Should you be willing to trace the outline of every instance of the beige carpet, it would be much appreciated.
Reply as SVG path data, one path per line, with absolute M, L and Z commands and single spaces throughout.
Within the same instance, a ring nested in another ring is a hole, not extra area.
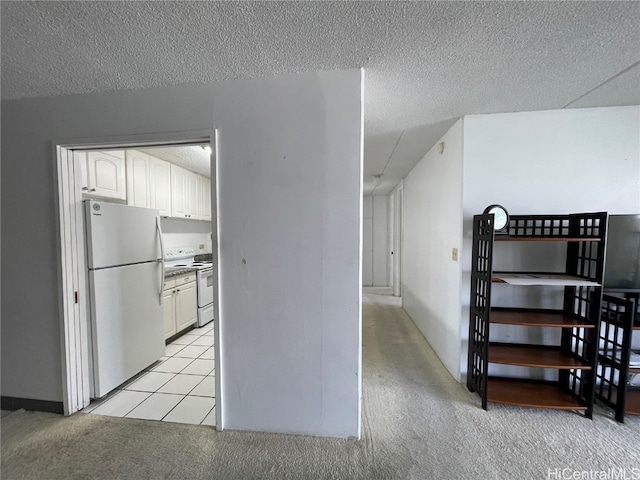
M 616 423 L 605 409 L 597 409 L 593 422 L 573 413 L 493 406 L 486 412 L 480 408 L 478 398 L 452 379 L 393 297 L 365 293 L 363 328 L 364 402 L 363 437 L 361 441 L 240 432 L 217 432 L 209 427 L 115 418 L 81 413 L 68 418 L 51 414 L 17 411 L 1 419 L 1 475 L 2 479 L 294 479 L 527 479 L 572 478 L 565 475 L 586 472 L 623 472 L 628 476 L 607 478 L 640 478 L 640 418 L 629 418 L 624 425 Z

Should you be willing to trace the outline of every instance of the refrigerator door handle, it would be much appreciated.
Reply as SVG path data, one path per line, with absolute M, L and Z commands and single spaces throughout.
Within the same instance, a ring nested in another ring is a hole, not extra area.
M 159 240 L 161 253 L 161 258 L 157 260 L 161 265 L 159 283 L 159 302 L 161 306 L 162 304 L 163 291 L 165 270 L 164 265 L 164 259 L 165 253 L 161 226 L 160 219 L 159 215 L 156 219 L 156 224 L 157 232 Z

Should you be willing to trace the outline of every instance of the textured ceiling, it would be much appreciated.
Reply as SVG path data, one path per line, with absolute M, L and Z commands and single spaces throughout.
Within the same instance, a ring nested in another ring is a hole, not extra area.
M 5 2 L 1 6 L 2 99 L 141 88 L 334 69 L 363 67 L 365 71 L 365 193 L 387 193 L 420 159 L 455 120 L 461 115 L 640 103 L 640 5 L 636 2 L 183 2 Z
M 204 150 L 201 145 L 190 145 L 188 146 L 169 146 L 138 148 L 137 149 L 150 155 L 180 166 L 187 169 L 210 178 L 210 173 L 211 155 Z

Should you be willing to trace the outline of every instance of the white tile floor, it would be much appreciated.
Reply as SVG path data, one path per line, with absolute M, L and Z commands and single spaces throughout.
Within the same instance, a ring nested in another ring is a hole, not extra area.
M 166 346 L 166 353 L 159 363 L 154 365 L 131 381 L 125 384 L 104 399 L 92 403 L 84 412 L 94 414 L 192 424 L 215 425 L 215 376 L 213 322 L 201 328 L 193 329 Z

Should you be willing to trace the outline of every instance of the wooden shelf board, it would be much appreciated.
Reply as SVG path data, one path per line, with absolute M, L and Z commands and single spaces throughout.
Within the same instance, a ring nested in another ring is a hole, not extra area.
M 542 346 L 536 346 L 513 344 L 490 344 L 488 351 L 488 359 L 489 363 L 493 363 L 516 366 L 534 367 L 539 368 L 570 369 L 578 368 L 587 370 L 592 368 L 580 360 L 563 353 L 556 347 Z
M 625 413 L 633 415 L 640 415 L 640 389 L 631 389 L 627 387 L 625 402 Z
M 630 365 L 628 372 L 629 370 L 629 373 L 640 374 L 640 367 L 631 367 Z
M 601 286 L 599 283 L 579 277 L 568 275 L 561 273 L 546 273 L 524 272 L 492 272 L 492 283 L 502 283 L 520 286 L 585 286 L 594 287 Z
M 597 237 L 556 237 L 534 236 L 514 236 L 497 234 L 493 237 L 495 241 L 510 242 L 588 242 L 592 241 L 600 243 L 601 239 Z
M 567 410 L 588 410 L 586 406 L 568 392 L 564 391 L 555 384 L 529 382 L 525 380 L 502 379 L 496 378 L 489 378 L 487 386 L 487 400 L 490 402 L 518 406 Z
M 578 320 L 561 312 L 539 311 L 513 310 L 492 310 L 490 314 L 490 320 L 492 324 L 499 324 L 544 327 L 573 328 L 577 327 L 582 328 L 595 328 L 595 326 L 587 321 L 582 320 Z

